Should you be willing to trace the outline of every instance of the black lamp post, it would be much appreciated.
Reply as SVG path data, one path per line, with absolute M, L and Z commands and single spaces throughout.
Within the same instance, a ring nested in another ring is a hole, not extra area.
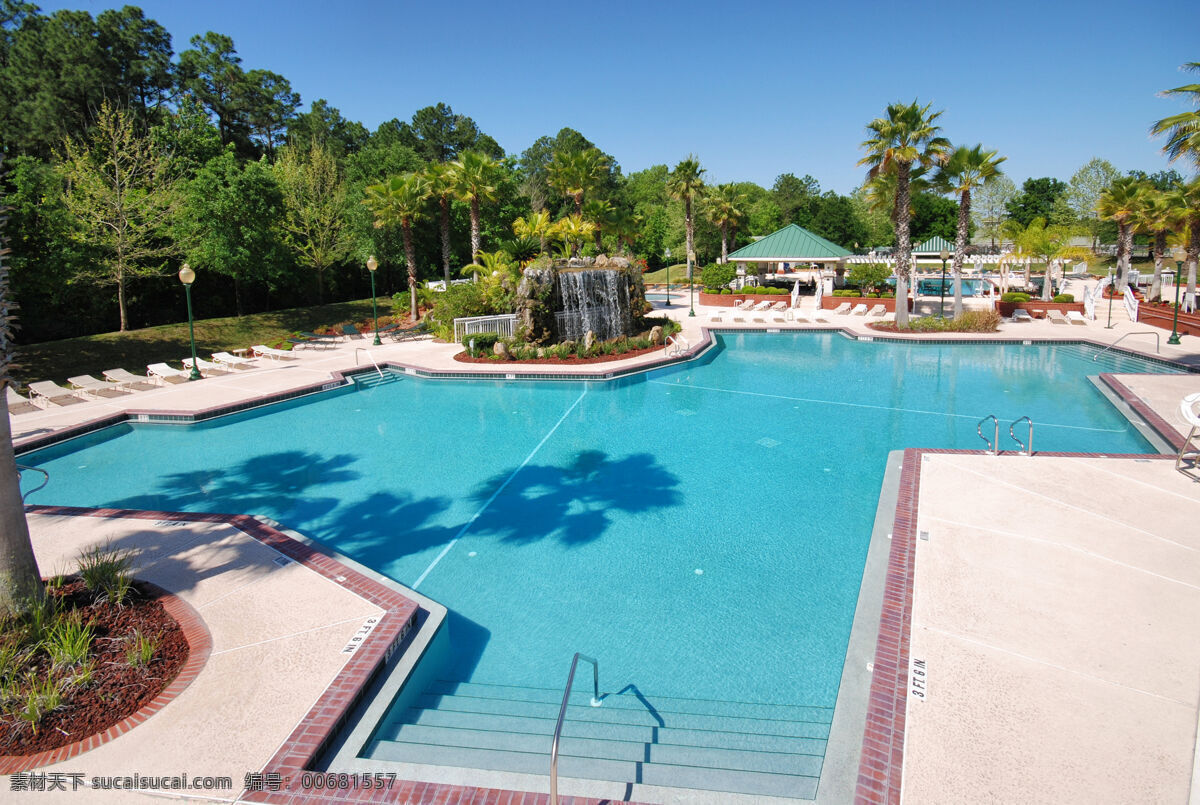
M 670 292 L 670 267 L 671 251 L 669 247 L 665 247 L 664 252 L 666 267 L 666 291 L 667 297 L 665 307 L 670 307 L 671 303 Z
M 695 258 L 694 252 L 688 250 L 687 257 L 687 263 L 689 287 L 689 316 L 694 318 L 695 314 L 694 310 L 693 287 L 693 266 Z
M 374 347 L 382 344 L 380 337 L 379 330 L 377 306 L 375 282 L 375 273 L 378 267 L 378 263 L 374 255 L 370 255 L 367 260 L 366 263 L 371 279 L 373 311 L 375 334 L 373 342 Z
M 191 286 L 195 279 L 195 273 L 185 262 L 177 274 L 185 289 L 185 294 L 187 305 L 192 362 L 188 380 L 193 381 L 198 380 L 202 377 L 197 364 L 197 354 L 195 342 L 193 316 L 190 296 Z
M 1108 310 L 1108 321 L 1106 325 L 1106 329 L 1113 329 L 1112 319 L 1113 287 L 1114 273 L 1110 268 L 1109 277 L 1109 283 L 1106 291 L 1109 299 Z
M 940 285 L 939 318 L 944 318 L 944 303 L 946 276 L 946 263 L 949 257 L 949 251 L 943 248 L 940 252 L 940 257 L 942 264 L 942 271 Z
M 1167 343 L 1171 345 L 1178 345 L 1181 343 L 1178 331 L 1179 296 L 1180 282 L 1182 275 L 1182 265 L 1184 254 L 1184 250 L 1180 247 L 1175 247 L 1173 254 L 1176 263 L 1175 284 L 1175 302 L 1173 318 L 1173 329 Z

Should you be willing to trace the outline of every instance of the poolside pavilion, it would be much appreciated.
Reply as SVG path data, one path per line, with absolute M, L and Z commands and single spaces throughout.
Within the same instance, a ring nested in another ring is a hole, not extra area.
M 803 279 L 811 283 L 826 270 L 831 269 L 839 273 L 843 272 L 848 258 L 853 255 L 850 251 L 795 224 L 790 224 L 776 231 L 729 254 L 728 261 L 737 265 L 739 278 L 744 277 L 750 264 L 756 264 L 764 267 L 765 274 L 794 280 Z

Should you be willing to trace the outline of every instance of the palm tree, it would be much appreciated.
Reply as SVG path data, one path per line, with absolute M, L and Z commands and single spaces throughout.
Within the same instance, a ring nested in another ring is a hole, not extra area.
M 1172 232 L 1181 232 L 1185 225 L 1187 215 L 1184 196 L 1181 189 L 1166 191 L 1147 189 L 1143 195 L 1141 203 L 1134 217 L 1134 227 L 1137 232 L 1153 236 L 1152 251 L 1154 262 L 1154 272 L 1151 288 L 1146 301 L 1160 301 L 1162 270 L 1165 263 L 1169 236 Z
M 374 227 L 379 228 L 399 224 L 401 228 L 408 272 L 411 316 L 415 321 L 418 317 L 417 296 L 417 276 L 414 247 L 412 240 L 412 222 L 425 216 L 426 203 L 431 193 L 431 182 L 423 173 L 410 173 L 400 176 L 394 176 L 384 183 L 365 187 L 363 204 L 374 214 Z
M 1087 260 L 1091 255 L 1091 251 L 1085 247 L 1072 245 L 1071 241 L 1076 234 L 1074 228 L 1057 225 L 1047 225 L 1044 218 L 1034 218 L 1026 228 L 1014 220 L 1006 221 L 1005 235 L 1013 240 L 1014 248 L 1011 256 L 1020 261 L 1037 261 L 1045 263 L 1046 269 L 1041 298 L 1048 302 L 1052 297 L 1052 278 L 1055 267 L 1069 260 Z
M 520 238 L 536 238 L 539 243 L 539 251 L 542 255 L 547 253 L 547 239 L 553 224 L 550 214 L 543 209 L 526 217 L 518 218 L 514 221 L 512 226 L 515 235 Z
M 425 175 L 430 184 L 431 195 L 438 200 L 442 258 L 444 278 L 447 288 L 450 284 L 450 263 L 451 259 L 450 236 L 450 213 L 451 201 L 455 194 L 455 180 L 453 170 L 448 163 L 434 162 L 425 167 Z
M 598 255 L 603 252 L 602 234 L 607 228 L 613 212 L 613 207 L 607 200 L 597 199 L 589 199 L 583 207 L 583 217 L 592 223 L 595 228 L 593 234 L 595 246 Z
M 1190 97 L 1197 109 L 1171 116 L 1158 121 L 1150 128 L 1153 135 L 1168 133 L 1168 139 L 1163 149 L 1171 161 L 1182 158 L 1192 161 L 1200 170 L 1200 83 L 1181 86 L 1163 91 L 1162 95 Z M 1200 62 L 1192 62 L 1183 65 L 1181 69 L 1194 72 L 1200 72 Z
M 634 241 L 640 232 L 643 221 L 643 217 L 622 208 L 616 208 L 613 213 L 608 223 L 609 230 L 617 239 L 624 251 L 632 254 Z
M 739 192 L 734 184 L 724 184 L 718 186 L 708 194 L 705 200 L 705 210 L 712 223 L 717 226 L 721 233 L 721 264 L 728 262 L 728 245 L 730 241 L 730 230 L 738 225 L 746 216 L 744 209 L 747 197 L 744 193 Z
M 557 221 L 551 229 L 551 236 L 561 241 L 565 246 L 569 247 L 569 253 L 571 257 L 578 257 L 585 239 L 594 232 L 594 224 L 586 220 L 580 214 L 572 214 Z
M 450 164 L 452 169 L 455 192 L 458 198 L 469 203 L 470 207 L 471 235 L 471 258 L 474 263 L 480 250 L 480 203 L 494 201 L 497 197 L 500 178 L 500 164 L 481 152 L 467 151 Z
M 921 106 L 914 100 L 911 104 L 893 103 L 886 108 L 886 117 L 874 119 L 867 127 L 870 137 L 861 144 L 868 154 L 857 164 L 870 166 L 868 178 L 893 169 L 896 175 L 895 213 L 897 273 L 897 291 L 896 324 L 902 327 L 908 323 L 907 295 L 911 255 L 910 227 L 911 219 L 910 183 L 914 163 L 923 167 L 942 163 L 950 143 L 938 134 L 941 128 L 934 123 L 943 112 L 929 112 L 929 105 Z
M 1128 282 L 1133 238 L 1134 220 L 1143 202 L 1143 195 L 1149 186 L 1143 182 L 1129 176 L 1116 179 L 1101 194 L 1097 203 L 1097 210 L 1100 218 L 1116 222 L 1118 227 L 1117 260 L 1117 290 L 1123 291 Z
M 568 151 L 569 150 L 556 151 L 547 168 L 547 183 L 566 197 L 571 197 L 574 201 L 576 214 L 583 215 L 583 196 L 597 188 L 607 172 L 609 167 L 607 159 L 599 149 L 592 147 L 587 149 Z
M 952 151 L 935 175 L 934 184 L 941 192 L 956 194 L 959 200 L 959 205 L 955 246 L 952 265 L 952 273 L 954 285 L 954 297 L 953 316 L 958 317 L 962 312 L 961 271 L 968 243 L 972 190 L 1002 174 L 999 165 L 1006 157 L 997 157 L 997 151 L 982 151 L 982 145 L 978 144 L 972 148 L 961 146 Z
M 702 176 L 705 172 L 695 155 L 691 155 L 677 164 L 667 179 L 667 192 L 673 198 L 683 201 L 685 214 L 686 243 L 689 284 L 692 280 L 692 264 L 694 252 L 694 231 L 693 202 L 703 197 L 705 187 Z
M 1186 264 L 1188 268 L 1187 292 L 1194 297 L 1196 293 L 1197 271 L 1197 266 L 1200 259 L 1200 175 L 1183 186 L 1181 195 L 1183 203 L 1186 209 L 1187 231 L 1186 252 Z
M 0 525 L 0 620 L 21 613 L 32 602 L 41 598 L 43 591 L 40 574 L 32 546 L 19 485 L 19 479 L 12 442 L 10 419 L 6 411 L 0 418 Z M 0 206 L 0 389 L 7 393 L 7 386 L 12 383 L 10 371 L 12 366 L 14 321 L 12 313 L 16 306 L 11 297 L 8 282 L 8 271 L 3 259 L 10 253 L 4 228 L 8 220 L 8 208 Z M 0 151 L 0 178 L 3 178 L 3 153 Z

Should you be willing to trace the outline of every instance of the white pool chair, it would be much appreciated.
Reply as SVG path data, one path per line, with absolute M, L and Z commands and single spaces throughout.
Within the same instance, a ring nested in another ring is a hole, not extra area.
M 148 381 L 148 377 L 135 375 L 121 368 L 111 370 L 107 370 L 103 372 L 104 377 L 120 386 L 131 391 L 142 390 L 152 390 L 157 387 Z
M 208 377 L 214 375 L 222 375 L 229 374 L 230 370 L 202 358 L 196 358 L 196 366 L 204 377 Z M 192 358 L 184 358 L 182 361 L 184 369 L 189 371 L 192 367 Z
M 164 363 L 155 363 L 147 366 L 147 372 L 149 377 L 157 378 L 162 383 L 180 383 L 187 382 L 190 376 L 188 372 L 175 369 Z
M 18 393 L 10 386 L 6 386 L 6 399 L 8 410 L 11 415 L 17 415 L 36 412 L 42 409 Z
M 1027 310 L 1023 309 L 1015 309 L 1010 320 L 1014 323 L 1025 323 L 1032 322 L 1033 318 Z
M 65 406 L 85 402 L 78 392 L 62 387 L 51 381 L 41 381 L 29 384 L 30 396 L 30 401 L 40 405 L 39 400 L 46 400 L 46 407 L 52 405 Z
M 265 357 L 269 357 L 275 360 L 293 360 L 296 358 L 288 351 L 276 349 L 263 345 L 255 345 L 250 348 L 256 356 Z
M 865 303 L 861 303 L 854 306 L 850 311 L 850 315 L 859 316 L 867 316 L 868 308 Z
M 233 369 L 250 368 L 254 365 L 252 360 L 234 355 L 228 352 L 217 352 L 212 354 L 213 361 L 218 364 L 229 367 Z
M 1066 312 L 1066 317 L 1069 323 L 1073 325 L 1080 325 L 1087 326 L 1087 319 L 1078 311 L 1073 310 Z
M 834 309 L 831 312 L 836 315 L 846 314 L 846 313 L 850 312 L 852 305 L 848 302 L 844 302 L 839 305 Z
M 69 383 L 88 394 L 96 396 L 109 398 L 122 397 L 132 392 L 111 381 L 103 381 L 88 375 L 67 378 Z
M 1047 317 L 1052 324 L 1065 325 L 1070 324 L 1067 318 L 1061 311 L 1053 310 L 1047 311 Z
M 886 306 L 882 304 L 878 304 L 871 308 L 868 314 L 869 317 L 883 317 L 887 312 Z

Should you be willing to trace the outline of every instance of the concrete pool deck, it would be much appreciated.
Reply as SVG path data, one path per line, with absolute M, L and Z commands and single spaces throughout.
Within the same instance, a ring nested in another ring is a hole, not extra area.
M 996 799 L 1036 800 L 1042 791 L 1055 791 L 1054 801 L 1107 801 L 1096 787 L 1051 785 L 1024 767 L 1001 764 L 992 753 L 1012 753 L 1012 757 L 1040 761 L 1039 774 L 1076 779 L 1062 770 L 1107 780 L 1115 772 L 1138 764 L 1132 760 L 1106 767 L 1124 735 L 1106 741 L 1078 714 L 1080 701 L 1068 695 L 1060 674 L 1095 675 L 1096 695 L 1112 697 L 1113 681 L 1087 664 L 1098 660 L 1093 641 L 1066 641 L 1061 646 L 1047 634 L 1042 601 L 1064 607 L 1063 583 L 1077 584 L 1104 612 L 1136 611 L 1159 593 L 1142 578 L 1160 572 L 1170 579 L 1178 606 L 1171 617 L 1153 610 L 1151 618 L 1163 618 L 1150 640 L 1135 643 L 1157 687 L 1114 680 L 1151 697 L 1158 709 L 1135 707 L 1138 698 L 1122 713 L 1126 721 L 1108 723 L 1110 731 L 1139 728 L 1153 739 L 1160 714 L 1166 721 L 1158 738 L 1170 745 L 1130 773 L 1131 779 L 1162 779 L 1160 787 L 1138 790 L 1186 798 L 1196 727 L 1195 663 L 1190 676 L 1182 673 L 1195 654 L 1188 644 L 1199 613 L 1175 588 L 1197 584 L 1195 551 L 1200 539 L 1176 557 L 1143 567 L 1122 553 L 1092 559 L 1103 551 L 1091 539 L 1110 549 L 1128 536 L 1121 529 L 1150 530 L 1146 522 L 1114 518 L 1127 524 L 1103 535 L 1083 501 L 1103 501 L 1104 512 L 1129 509 L 1120 496 L 1132 488 L 1145 492 L 1152 503 L 1154 534 L 1175 539 L 1195 528 L 1200 487 L 1171 470 L 1171 461 L 1155 460 L 926 454 L 920 463 L 920 497 L 910 502 L 921 531 L 935 518 L 942 539 L 916 543 L 912 630 L 914 657 L 918 652 L 931 669 L 930 699 L 907 705 L 908 731 L 901 730 L 896 785 L 880 801 L 898 800 L 902 757 L 904 796 L 910 802 Z M 264 563 L 278 555 L 228 526 L 141 519 L 130 527 L 157 558 L 147 564 L 150 573 L 159 563 L 176 574 L 156 582 L 187 600 L 189 592 L 223 584 L 229 596 L 251 595 L 236 612 L 246 618 L 262 615 L 272 639 L 248 642 L 251 622 L 234 622 L 242 642 L 218 640 L 218 627 L 210 622 L 216 656 L 261 652 L 258 663 L 230 664 L 220 675 L 211 661 L 182 696 L 138 728 L 70 762 L 70 769 L 95 774 L 190 772 L 234 777 L 234 794 L 241 795 L 241 775 L 264 767 L 337 682 L 334 661 L 314 662 L 305 650 L 292 658 L 267 652 L 303 644 L 273 614 L 290 607 L 293 585 L 319 603 L 299 607 L 320 614 L 305 634 L 320 634 L 330 647 L 354 632 L 371 612 L 357 593 L 316 572 L 310 579 L 293 566 L 287 585 L 286 606 L 270 577 L 281 577 Z M 357 347 L 370 349 L 375 359 L 432 371 L 478 371 L 490 368 L 451 360 L 457 346 L 422 341 L 374 348 L 350 342 L 333 350 L 298 353 L 297 361 L 260 363 L 259 368 L 129 396 L 10 418 L 18 446 L 57 430 L 129 411 L 196 412 L 308 387 L 320 388 L 335 372 L 354 369 Z M 33 514 L 29 516 L 41 565 L 47 573 L 73 553 L 71 547 L 116 536 L 133 540 L 125 519 Z M 953 570 L 990 561 L 998 574 L 1015 566 L 1024 570 L 1031 559 L 1068 573 L 1065 579 L 1033 574 L 1019 597 L 1010 586 L 969 597 L 978 621 L 1004 627 L 998 634 L 967 631 L 960 620 L 944 619 L 972 593 L 989 588 L 965 585 Z M 1119 375 L 1121 382 L 1175 429 L 1179 397 L 1200 388 L 1200 376 Z M 1122 334 L 1147 329 L 1125 321 L 1110 331 L 1045 323 L 1005 325 L 996 337 L 1003 339 L 1090 339 L 1108 345 Z M 547 801 L 544 795 L 439 786 L 409 788 L 402 802 Z M 1005 530 L 1016 511 L 1057 532 L 982 540 L 975 535 Z M 614 371 L 662 358 L 662 352 L 625 361 L 579 367 L 530 366 L 538 373 Z M 1111 577 L 1066 563 L 1062 556 L 1101 563 L 1117 555 L 1131 568 Z M 1200 364 L 1200 343 L 1189 337 L 1160 357 Z M 694 345 L 708 316 L 688 318 L 686 308 L 667 311 L 683 320 L 685 337 Z M 872 335 L 860 317 L 826 315 L 829 324 L 861 335 Z M 1007 729 L 1042 738 L 1038 754 L 1013 744 L 1016 736 L 989 728 L 1004 723 Z M 191 604 L 208 621 L 207 608 L 219 626 L 221 601 L 199 597 Z M 717 325 L 722 329 L 804 329 L 779 323 Z M 226 687 L 231 678 L 256 684 L 245 699 L 236 697 Z M 1013 679 L 1022 697 L 994 691 L 991 679 Z M 1002 642 L 1026 631 L 1043 636 L 1033 647 Z M 960 503 L 961 488 L 946 483 L 973 479 L 969 508 Z M 1151 666 L 1162 661 L 1181 678 L 1173 684 Z M 950 739 L 976 720 L 974 742 Z M 1090 613 L 1070 610 L 1063 629 Z M 1052 553 L 1052 537 L 1077 539 Z M 1181 712 L 1190 708 L 1192 732 L 1186 737 Z M 92 801 L 131 801 L 126 791 Z M 220 792 L 193 792 L 196 798 L 212 802 Z M 1124 638 L 1139 638 L 1126 615 Z M 976 558 L 970 550 L 986 546 L 994 552 Z M 1014 657 L 1029 664 L 1013 668 L 1001 664 Z M 989 484 L 997 467 L 1014 468 Z M 1110 645 L 1118 641 L 1114 630 L 1102 630 Z M 38 793 L 38 802 L 69 794 Z M 160 736 L 187 736 L 182 745 Z M 1029 543 L 1050 553 L 1030 555 Z M 220 557 L 231 551 L 239 558 L 224 563 Z M 1055 649 L 1048 659 L 1033 650 Z

